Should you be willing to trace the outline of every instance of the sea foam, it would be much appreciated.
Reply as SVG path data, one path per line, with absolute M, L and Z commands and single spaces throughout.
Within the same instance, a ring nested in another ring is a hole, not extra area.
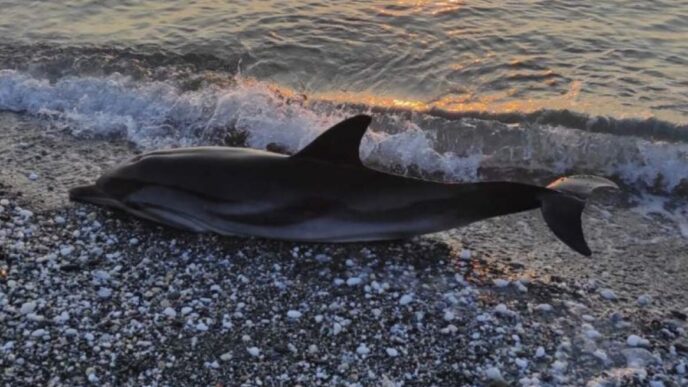
M 325 129 L 348 115 L 375 110 L 375 121 L 363 141 L 360 152 L 365 162 L 392 168 L 413 169 L 429 175 L 438 174 L 445 180 L 458 181 L 479 180 L 483 170 L 518 169 L 553 175 L 568 173 L 593 173 L 616 177 L 627 183 L 669 191 L 688 183 L 688 144 L 679 141 L 673 142 L 534 122 L 504 123 L 495 118 L 470 116 L 449 118 L 421 112 L 385 111 L 373 106 L 325 103 L 321 101 L 292 98 L 288 93 L 268 83 L 237 77 L 228 85 L 209 82 L 193 90 L 187 90 L 171 82 L 141 81 L 117 74 L 104 77 L 69 76 L 52 82 L 19 71 L 3 70 L 0 74 L 0 110 L 19 112 L 41 118 L 45 124 L 61 128 L 80 138 L 107 137 L 123 138 L 146 150 L 153 148 L 219 144 L 227 134 L 245 133 L 245 146 L 263 149 L 275 145 L 291 154 L 307 144 Z

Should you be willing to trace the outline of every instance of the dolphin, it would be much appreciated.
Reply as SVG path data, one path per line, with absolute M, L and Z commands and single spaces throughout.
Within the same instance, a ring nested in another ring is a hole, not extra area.
M 364 166 L 359 156 L 360 142 L 372 120 L 369 115 L 358 115 L 340 122 L 323 133 L 299 152 L 291 156 L 253 149 L 229 147 L 196 147 L 155 151 L 137 156 L 102 175 L 94 184 L 70 189 L 70 200 L 120 209 L 139 217 L 184 230 L 307 242 L 351 242 L 401 239 L 458 227 L 489 218 L 540 208 L 545 222 L 558 238 L 575 251 L 586 256 L 592 255 L 581 229 L 581 215 L 588 196 L 596 189 L 605 187 L 618 188 L 613 182 L 597 176 L 575 176 L 559 179 L 546 187 L 510 182 L 440 183 L 386 173 Z

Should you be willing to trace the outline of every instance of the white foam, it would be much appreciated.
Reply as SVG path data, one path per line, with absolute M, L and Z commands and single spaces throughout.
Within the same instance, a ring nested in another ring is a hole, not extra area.
M 247 146 L 263 149 L 274 143 L 291 152 L 303 147 L 325 129 L 352 112 L 331 105 L 306 102 L 293 104 L 270 84 L 237 78 L 231 86 L 208 85 L 198 90 L 182 90 L 173 83 L 140 81 L 116 74 L 105 77 L 65 77 L 53 82 L 13 70 L 0 70 L 0 110 L 22 112 L 45 118 L 45 122 L 68 130 L 77 137 L 118 136 L 128 139 L 144 149 L 217 143 L 220 136 L 232 127 L 247 133 Z M 660 185 L 670 191 L 683 182 L 688 182 L 688 144 L 655 142 L 635 137 L 589 132 L 584 130 L 535 124 L 505 125 L 498 122 L 473 119 L 450 120 L 418 114 L 411 120 L 389 113 L 377 117 L 376 123 L 363 140 L 361 154 L 366 162 L 385 166 L 418 167 L 424 172 L 439 173 L 454 181 L 477 180 L 480 168 L 520 168 L 558 173 L 584 172 L 619 176 L 627 182 L 654 186 L 659 175 Z M 387 118 L 393 118 L 395 128 L 403 130 L 390 134 L 374 127 Z M 446 136 L 454 136 L 454 141 L 448 141 Z

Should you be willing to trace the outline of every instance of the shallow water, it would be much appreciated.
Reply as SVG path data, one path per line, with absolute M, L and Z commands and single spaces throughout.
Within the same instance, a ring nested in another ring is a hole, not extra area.
M 210 55 L 232 68 L 240 57 L 245 74 L 307 93 L 351 93 L 424 102 L 454 110 L 477 109 L 509 110 L 566 108 L 610 116 L 653 116 L 685 123 L 688 118 L 688 81 L 684 78 L 688 57 L 688 2 L 675 0 L 634 3 L 612 0 L 582 4 L 575 1 L 408 1 L 306 2 L 254 1 L 225 2 L 216 0 L 127 2 L 107 3 L 80 0 L 55 3 L 42 1 L 29 7 L 23 1 L 4 2 L 0 30 L 5 42 L 42 43 L 59 46 L 134 47 L 147 54 L 168 50 L 177 54 L 198 53 Z
M 586 4 L 569 1 L 490 2 L 472 1 L 277 2 L 163 1 L 106 3 L 82 0 L 51 3 L 4 2 L 0 21 L 0 109 L 40 118 L 47 130 L 61 128 L 77 138 L 123 138 L 143 149 L 161 147 L 223 143 L 240 132 L 247 136 L 243 145 L 260 148 L 276 145 L 288 152 L 296 151 L 332 123 L 353 112 L 373 112 L 376 119 L 360 153 L 369 164 L 450 180 L 550 178 L 567 173 L 593 173 L 608 176 L 632 188 L 668 194 L 682 194 L 688 184 L 688 82 L 684 76 L 688 55 L 688 1 L 661 1 L 638 4 L 610 0 Z

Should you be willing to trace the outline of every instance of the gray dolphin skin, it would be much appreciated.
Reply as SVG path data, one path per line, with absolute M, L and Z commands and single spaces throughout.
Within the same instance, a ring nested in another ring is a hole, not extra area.
M 545 221 L 554 234 L 569 247 L 586 256 L 591 254 L 581 229 L 581 215 L 587 198 L 595 189 L 606 187 L 617 188 L 613 182 L 596 176 L 574 176 L 560 179 L 545 187 L 509 182 L 489 182 L 447 184 L 394 175 L 365 167 L 359 157 L 359 144 L 371 121 L 371 116 L 359 115 L 340 122 L 293 156 L 251 149 L 226 147 L 199 147 L 157 151 L 137 156 L 100 177 L 94 185 L 72 188 L 69 199 L 119 209 L 148 220 L 190 231 L 308 242 L 345 242 L 391 240 L 450 229 L 488 218 L 540 208 Z

